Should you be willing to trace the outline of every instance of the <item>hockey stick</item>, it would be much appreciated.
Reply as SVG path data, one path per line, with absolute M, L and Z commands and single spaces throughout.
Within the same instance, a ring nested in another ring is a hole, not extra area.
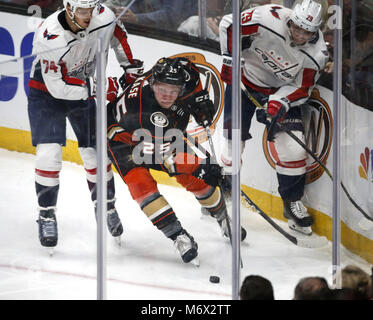
M 241 195 L 248 204 L 255 209 L 257 213 L 261 215 L 271 226 L 279 232 L 286 238 L 294 244 L 300 247 L 309 248 L 318 248 L 323 246 L 327 244 L 327 239 L 323 236 L 319 238 L 312 238 L 314 239 L 306 238 L 299 238 L 295 236 L 290 234 L 287 232 L 275 222 L 262 210 L 251 200 L 243 190 L 241 190 Z
M 219 182 L 218 186 L 219 186 L 222 199 L 223 203 L 225 207 L 225 218 L 227 226 L 229 239 L 231 244 L 233 250 L 232 234 L 231 225 L 231 221 L 228 214 L 228 211 L 223 192 L 223 189 L 220 182 Z M 206 131 L 211 151 L 210 157 L 211 156 L 215 164 L 218 164 L 215 150 L 212 138 L 210 127 L 208 124 L 205 124 L 204 127 Z M 243 268 L 243 264 L 241 256 L 240 258 L 240 262 L 241 268 Z M 240 241 L 241 239 L 241 226 L 240 228 Z M 206 153 L 208 152 L 206 149 Z
M 276 122 L 280 129 L 286 133 L 300 145 L 323 169 L 333 182 L 333 177 L 331 173 L 320 159 L 295 135 L 289 130 L 286 130 L 280 123 Z M 368 220 L 373 222 L 373 218 L 370 217 L 353 199 L 347 190 L 345 186 L 342 181 L 340 183 L 343 191 L 344 191 L 346 195 L 349 200 L 358 211 Z M 249 99 L 253 102 L 256 107 L 260 109 L 264 109 L 264 105 L 263 107 L 250 93 L 246 88 L 242 82 L 241 83 L 241 88 Z
M 202 153 L 212 158 L 212 161 L 217 164 L 218 163 L 217 161 L 215 149 L 212 140 L 211 132 L 210 127 L 208 125 L 204 126 L 204 127 L 206 131 L 211 151 L 211 153 L 202 146 L 186 132 L 184 134 L 187 140 L 192 146 L 196 148 Z M 226 220 L 228 232 L 228 236 L 231 244 L 232 246 L 232 240 L 231 221 L 227 211 L 227 207 L 225 199 L 223 192 L 223 189 L 220 182 L 218 186 L 220 189 L 222 200 L 226 209 L 225 212 L 224 217 Z M 241 267 L 243 267 L 243 263 L 241 257 L 240 260 Z
M 282 234 L 286 238 L 294 244 L 300 247 L 311 248 L 316 248 L 324 246 L 327 242 L 325 237 L 314 239 L 309 238 L 303 239 L 304 238 L 299 238 L 288 233 L 255 204 L 247 195 L 244 191 L 241 190 L 241 195 L 248 204 L 256 209 L 256 212 L 262 216 L 271 226 Z M 205 154 L 210 155 L 208 151 L 197 143 L 197 147 L 199 151 Z M 194 147 L 196 142 L 188 133 L 186 136 L 187 139 Z
M 210 156 L 212 157 L 213 162 L 217 164 L 218 163 L 217 161 L 216 154 L 212 139 L 210 127 L 211 126 L 207 125 L 203 127 L 205 128 L 207 134 L 208 140 L 210 146 L 211 152 Z M 228 216 L 227 210 L 226 208 L 225 214 L 226 224 L 227 222 L 228 235 L 231 243 L 232 245 L 232 235 L 231 231 L 230 220 Z M 220 183 L 218 185 L 220 189 L 221 193 L 222 200 L 224 204 L 225 207 L 227 208 L 224 195 L 223 194 L 223 189 Z

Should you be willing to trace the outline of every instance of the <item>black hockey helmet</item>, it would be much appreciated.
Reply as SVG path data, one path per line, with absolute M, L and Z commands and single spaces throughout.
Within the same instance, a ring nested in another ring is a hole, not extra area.
M 183 87 L 185 83 L 186 77 L 185 71 L 183 65 L 178 58 L 172 59 L 173 58 L 168 58 L 162 57 L 164 58 L 159 59 L 152 69 L 152 84 L 156 81 L 173 85 L 178 85 Z

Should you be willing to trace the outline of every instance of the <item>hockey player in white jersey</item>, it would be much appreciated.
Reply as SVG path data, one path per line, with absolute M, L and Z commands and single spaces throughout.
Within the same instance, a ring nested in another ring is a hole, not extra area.
M 62 146 L 66 145 L 66 118 L 68 118 L 78 141 L 79 150 L 85 170 L 92 201 L 96 204 L 96 174 L 97 162 L 96 153 L 95 120 L 96 106 L 94 98 L 94 76 L 96 65 L 97 39 L 105 34 L 115 52 L 117 60 L 124 70 L 121 82 L 131 83 L 142 71 L 142 61 L 133 58 L 125 29 L 121 23 L 114 23 L 115 14 L 97 0 L 64 0 L 64 8 L 48 17 L 39 27 L 34 37 L 33 48 L 36 57 L 33 63 L 29 84 L 28 111 L 32 136 L 32 142 L 36 149 L 35 183 L 39 209 L 39 238 L 42 246 L 51 247 L 56 246 L 58 238 L 56 215 L 56 207 L 59 188 L 59 175 L 62 165 Z M 119 237 L 124 231 L 115 206 L 115 192 L 113 175 L 110 162 L 108 162 L 107 173 L 107 226 L 112 236 Z M 107 78 L 107 99 L 110 101 L 116 98 L 119 83 L 113 78 Z M 79 211 L 71 214 L 81 214 Z
M 304 0 L 292 10 L 279 5 L 266 5 L 246 10 L 241 13 L 242 25 L 242 57 L 244 61 L 242 69 L 242 82 L 251 95 L 262 105 L 267 105 L 265 119 L 268 114 L 274 121 L 278 121 L 282 127 L 292 131 L 299 138 L 304 142 L 304 128 L 301 116 L 302 105 L 306 102 L 316 82 L 328 59 L 327 49 L 321 32 L 319 28 L 322 22 L 322 8 L 320 4 L 311 0 Z M 285 218 L 289 219 L 289 227 L 306 234 L 312 234 L 313 218 L 309 215 L 301 200 L 304 193 L 307 153 L 300 145 L 275 125 L 271 127 L 270 138 L 274 141 L 279 160 L 276 164 L 276 169 L 279 187 L 279 192 L 283 201 Z M 225 99 L 224 124 L 226 143 L 221 159 L 227 168 L 231 167 L 231 107 L 232 45 L 232 14 L 223 17 L 219 27 L 221 51 L 223 58 L 221 77 L 227 83 Z M 249 131 L 256 106 L 242 91 L 242 153 L 246 140 L 251 138 Z

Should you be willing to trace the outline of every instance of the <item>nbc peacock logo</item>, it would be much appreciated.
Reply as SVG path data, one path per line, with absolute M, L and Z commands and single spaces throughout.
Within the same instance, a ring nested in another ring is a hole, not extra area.
M 364 152 L 360 154 L 360 164 L 358 168 L 359 173 L 360 177 L 371 182 L 373 182 L 373 149 L 371 150 L 367 147 L 366 146 Z M 370 168 L 370 178 L 369 175 L 369 166 Z

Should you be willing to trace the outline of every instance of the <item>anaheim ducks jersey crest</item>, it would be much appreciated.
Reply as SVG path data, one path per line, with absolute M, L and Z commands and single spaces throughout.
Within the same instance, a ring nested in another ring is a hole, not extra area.
M 131 85 L 129 86 L 119 98 L 114 109 L 114 114 L 116 122 L 127 132 L 138 137 L 140 136 L 157 140 L 168 140 L 178 132 L 183 132 L 189 123 L 190 113 L 187 109 L 183 107 L 183 103 L 179 99 L 175 101 L 174 105 L 167 109 L 162 108 L 157 102 L 152 91 L 148 80 L 152 75 L 148 73 L 147 75 L 139 78 Z

